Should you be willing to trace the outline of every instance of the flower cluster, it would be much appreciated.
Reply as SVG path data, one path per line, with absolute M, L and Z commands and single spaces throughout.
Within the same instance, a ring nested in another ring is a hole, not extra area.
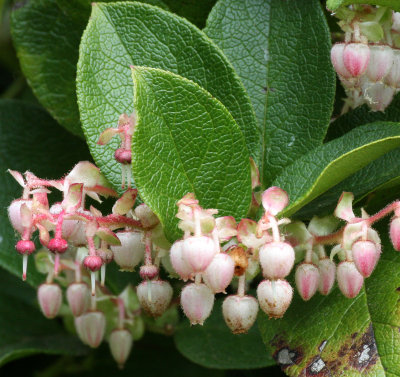
M 350 107 L 354 108 L 365 103 L 374 111 L 383 111 L 391 102 L 394 96 L 400 89 L 400 14 L 383 7 L 375 7 L 364 5 L 357 5 L 350 8 L 343 8 L 335 15 L 342 20 L 338 23 L 345 33 L 345 41 L 335 44 L 331 51 L 331 61 L 344 87 L 348 97 L 345 102 L 344 113 Z

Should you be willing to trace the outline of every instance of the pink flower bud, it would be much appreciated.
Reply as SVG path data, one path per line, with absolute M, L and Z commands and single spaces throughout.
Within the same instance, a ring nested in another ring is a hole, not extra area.
M 390 227 L 390 238 L 394 248 L 396 251 L 400 251 L 400 217 L 395 217 L 391 220 Z
M 258 301 L 262 310 L 271 318 L 281 318 L 284 314 L 288 308 L 291 302 L 293 294 L 293 290 L 290 284 L 285 280 L 264 280 L 257 286 L 257 293 Z
M 344 64 L 343 57 L 343 53 L 346 46 L 346 44 L 344 43 L 337 43 L 335 44 L 334 44 L 331 50 L 331 61 L 334 68 L 337 74 L 342 77 L 348 79 L 352 77 L 352 76 L 345 66 Z
M 369 277 L 372 273 L 380 257 L 380 253 L 377 248 L 375 243 L 371 241 L 358 241 L 353 244 L 352 249 L 352 254 L 355 266 L 360 273 L 363 277 Z
M 137 293 L 140 304 L 147 314 L 154 317 L 157 317 L 163 314 L 169 306 L 173 293 L 172 287 L 167 281 L 157 280 L 151 281 L 144 281 L 138 285 L 137 289 Z
M 142 265 L 140 269 L 140 275 L 142 279 L 153 279 L 158 276 L 159 272 L 159 270 L 157 266 L 153 265 Z
M 393 64 L 389 72 L 386 76 L 384 82 L 388 85 L 394 88 L 400 88 L 400 50 L 396 49 L 394 50 L 393 51 Z
M 222 308 L 224 319 L 227 325 L 234 334 L 238 334 L 247 333 L 254 323 L 257 317 L 259 307 L 256 299 L 251 296 L 247 296 L 231 295 L 225 298 L 223 303 Z
M 131 351 L 133 343 L 132 335 L 128 330 L 124 329 L 116 329 L 111 332 L 109 340 L 109 344 L 111 353 L 114 359 L 117 363 L 120 369 L 122 369 Z
M 35 244 L 30 240 L 19 240 L 16 245 L 16 247 L 15 247 L 17 252 L 22 255 L 28 255 L 32 254 L 35 250 Z
M 382 45 L 370 45 L 370 58 L 367 70 L 367 74 L 368 78 L 374 82 L 381 81 L 389 72 L 393 64 L 393 51 L 390 46 Z
M 158 218 L 153 212 L 146 204 L 143 203 L 136 207 L 134 212 L 136 217 L 140 220 L 144 227 L 148 228 L 156 226 L 159 222 Z
M 186 285 L 182 290 L 181 295 L 181 302 L 182 308 L 185 314 L 189 318 L 191 325 L 198 324 L 203 325 L 204 321 L 208 318 L 211 313 L 214 303 L 214 295 L 212 291 L 204 284 L 197 284 L 194 283 Z
M 51 252 L 61 254 L 67 251 L 68 247 L 68 245 L 67 241 L 61 238 L 54 238 L 50 240 L 47 246 L 47 247 Z
M 117 162 L 121 163 L 122 164 L 131 164 L 131 151 L 126 149 L 120 148 L 115 151 L 114 156 Z
M 362 275 L 358 271 L 354 263 L 352 262 L 344 261 L 339 264 L 337 268 L 337 279 L 339 287 L 344 296 L 349 298 L 353 298 L 357 296 L 361 289 L 363 285 L 364 279 Z
M 235 268 L 235 264 L 231 257 L 227 254 L 223 253 L 218 253 L 213 259 L 205 271 L 203 275 L 204 280 L 208 287 L 215 293 L 225 292 L 225 290 L 232 280 Z
M 215 245 L 212 239 L 206 236 L 192 236 L 187 238 L 183 241 L 182 250 L 183 258 L 189 265 L 193 270 L 193 272 L 203 272 L 208 266 L 210 264 L 216 253 Z
M 263 273 L 263 277 L 270 279 L 281 279 L 287 276 L 290 272 L 294 264 L 295 254 L 293 249 L 291 245 L 285 242 L 270 242 L 261 247 L 259 253 L 259 258 Z
M 93 272 L 100 270 L 101 267 L 103 263 L 102 258 L 96 255 L 88 255 L 90 256 L 85 257 L 83 264 L 84 264 L 85 268 Z
M 87 284 L 83 283 L 71 283 L 67 289 L 66 294 L 67 300 L 72 313 L 76 317 L 80 316 L 87 311 L 89 304 L 90 296 L 90 292 Z
M 316 292 L 318 287 L 320 276 L 318 268 L 314 264 L 310 263 L 302 263 L 297 267 L 295 275 L 295 279 L 297 288 L 300 295 L 304 301 L 308 301 Z
M 345 46 L 343 53 L 343 61 L 346 68 L 354 78 L 360 76 L 366 72 L 368 65 L 370 57 L 370 50 L 368 44 L 358 43 L 350 43 Z
M 22 223 L 21 212 L 21 208 L 22 204 L 26 204 L 29 209 L 31 209 L 32 205 L 32 201 L 30 200 L 18 199 L 12 202 L 8 208 L 8 215 L 11 223 L 13 227 L 18 233 L 22 234 L 24 231 L 24 227 Z
M 174 269 L 183 280 L 186 281 L 191 278 L 193 274 L 193 270 L 183 257 L 183 240 L 175 242 L 172 246 L 170 250 L 170 260 L 172 265 Z
M 142 241 L 142 232 L 132 232 L 118 232 L 116 233 L 121 243 L 121 246 L 112 246 L 110 247 L 114 255 L 114 259 L 116 263 L 120 266 L 121 270 L 128 271 L 132 271 L 140 262 L 143 259 L 145 247 L 144 243 Z
M 328 295 L 332 289 L 335 281 L 336 271 L 336 267 L 335 263 L 328 258 L 325 258 L 318 261 L 318 268 L 320 275 L 320 279 L 318 289 L 320 293 L 324 295 Z
M 88 345 L 93 348 L 97 348 L 101 343 L 104 337 L 106 325 L 106 321 L 105 316 L 102 312 L 98 311 L 92 311 L 75 318 L 75 327 L 78 335 L 82 342 Z
M 289 202 L 289 198 L 287 192 L 282 189 L 278 187 L 274 186 L 264 191 L 262 195 L 262 204 L 266 212 L 271 215 L 275 216 L 280 212 L 287 206 Z
M 56 284 L 50 284 L 46 283 L 39 286 L 37 294 L 40 307 L 42 312 L 47 318 L 51 319 L 57 316 L 62 302 L 62 292 L 60 287 Z

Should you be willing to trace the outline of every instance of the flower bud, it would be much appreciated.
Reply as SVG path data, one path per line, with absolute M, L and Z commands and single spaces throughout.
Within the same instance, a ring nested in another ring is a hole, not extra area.
M 109 340 L 109 344 L 111 353 L 114 359 L 117 363 L 120 368 L 122 369 L 131 351 L 133 343 L 132 335 L 128 330 L 124 329 L 116 329 L 111 332 Z
M 67 300 L 72 313 L 76 318 L 84 313 L 85 313 L 88 308 L 90 299 L 90 292 L 87 284 L 83 283 L 71 283 L 67 289 L 66 294 Z
M 263 273 L 263 277 L 270 279 L 281 279 L 287 276 L 290 272 L 294 264 L 295 254 L 293 249 L 291 245 L 285 242 L 270 242 L 261 247 L 259 253 L 259 258 Z
M 393 64 L 393 51 L 391 47 L 386 45 L 370 45 L 370 58 L 366 74 L 367 74 L 368 78 L 374 82 L 381 81 L 389 72 Z
M 170 260 L 172 265 L 174 269 L 183 280 L 186 281 L 190 279 L 193 274 L 193 270 L 183 257 L 183 240 L 175 242 L 172 246 L 170 250 Z
M 123 148 L 119 148 L 115 151 L 114 156 L 116 161 L 122 164 L 130 164 L 131 162 L 131 151 Z
M 257 286 L 257 295 L 258 301 L 262 310 L 271 318 L 281 318 L 284 314 L 288 308 L 291 302 L 293 295 L 293 290 L 290 284 L 285 280 L 264 280 Z
M 35 250 L 35 244 L 30 240 L 19 240 L 16 245 L 16 247 L 15 247 L 17 252 L 22 255 L 28 255 L 32 254 Z
M 136 207 L 134 213 L 136 217 L 140 220 L 144 227 L 148 228 L 153 227 L 159 223 L 159 219 L 158 218 L 148 206 L 144 203 L 142 203 Z
M 256 299 L 251 296 L 247 296 L 231 295 L 225 298 L 223 303 L 222 308 L 224 319 L 227 325 L 234 334 L 238 334 L 247 333 L 254 323 L 257 317 L 259 307 Z
M 110 247 L 114 255 L 114 259 L 116 263 L 120 266 L 121 270 L 128 271 L 132 271 L 139 264 L 142 259 L 144 254 L 145 246 L 142 240 L 142 233 L 138 232 L 118 232 L 116 233 L 121 243 L 121 246 L 112 246 Z
M 394 248 L 396 251 L 400 251 L 400 217 L 395 217 L 391 220 L 390 227 L 390 238 Z
M 335 281 L 336 271 L 336 266 L 334 262 L 328 258 L 324 258 L 318 261 L 318 268 L 320 275 L 320 279 L 318 289 L 320 293 L 324 295 L 328 295 L 332 289 Z
M 185 314 L 189 318 L 191 325 L 198 324 L 203 325 L 204 321 L 208 318 L 211 313 L 214 303 L 214 295 L 212 291 L 204 284 L 197 284 L 194 283 L 186 285 L 182 290 L 181 295 L 181 302 L 182 308 Z
M 275 186 L 270 187 L 262 193 L 262 204 L 266 213 L 275 216 L 280 212 L 287 206 L 289 202 L 289 198 L 287 192 L 282 189 Z
M 183 258 L 189 265 L 193 270 L 193 272 L 203 272 L 208 266 L 210 264 L 216 253 L 215 245 L 212 239 L 206 236 L 192 236 L 187 238 L 183 241 L 182 250 Z
M 140 269 L 140 277 L 145 280 L 145 279 L 149 279 L 149 280 L 153 279 L 158 276 L 159 272 L 159 270 L 157 266 L 153 265 L 142 265 Z
M 358 271 L 354 263 L 352 262 L 344 261 L 339 264 L 337 268 L 337 279 L 339 287 L 344 296 L 349 298 L 353 298 L 357 296 L 361 289 L 363 285 L 364 279 L 362 275 Z
M 51 319 L 57 316 L 58 313 L 61 306 L 62 300 L 62 292 L 60 287 L 56 284 L 45 283 L 39 286 L 37 294 L 39 303 L 41 310 L 45 317 Z
M 90 256 L 85 257 L 83 264 L 84 264 L 85 268 L 93 272 L 100 270 L 101 267 L 103 263 L 102 258 L 96 255 L 88 255 Z
M 51 252 L 61 254 L 67 251 L 68 247 L 68 245 L 67 241 L 61 238 L 54 238 L 50 240 L 47 246 L 47 247 Z
M 394 50 L 393 51 L 393 64 L 389 72 L 386 76 L 384 82 L 388 85 L 394 88 L 400 88 L 400 50 L 396 49 Z
M 314 264 L 310 263 L 302 263 L 296 268 L 295 279 L 297 288 L 300 295 L 304 301 L 308 301 L 316 292 L 318 287 L 320 276 L 318 268 Z
M 352 254 L 355 266 L 360 273 L 363 277 L 369 277 L 373 271 L 380 257 L 380 253 L 377 248 L 375 243 L 371 241 L 363 241 L 361 240 L 354 243 L 352 247 Z
M 225 290 L 232 280 L 234 272 L 235 266 L 234 262 L 230 256 L 224 253 L 218 253 L 213 259 L 205 271 L 203 275 L 204 280 L 208 287 L 215 293 L 225 292 Z
M 352 77 L 352 76 L 345 66 L 344 64 L 343 57 L 344 48 L 346 47 L 346 43 L 338 43 L 334 44 L 331 50 L 331 61 L 334 68 L 337 74 L 342 77 L 348 79 Z
M 103 339 L 105 331 L 106 325 L 106 321 L 105 316 L 102 312 L 98 311 L 92 311 L 75 318 L 75 327 L 78 335 L 82 342 L 88 345 L 93 348 L 97 348 L 101 343 Z
M 167 281 L 157 280 L 148 281 L 144 281 L 138 285 L 137 289 L 137 293 L 139 301 L 142 307 L 147 314 L 154 317 L 157 317 L 163 314 L 169 306 L 173 293 L 172 287 Z
M 344 65 L 349 72 L 353 77 L 358 77 L 365 73 L 367 69 L 370 57 L 370 50 L 368 44 L 358 43 L 348 43 L 345 47 L 343 51 L 343 59 Z
M 21 208 L 22 204 L 26 204 L 29 210 L 30 209 L 32 208 L 32 200 L 18 199 L 12 202 L 8 208 L 8 215 L 11 223 L 13 227 L 18 233 L 22 234 L 24 231 L 24 227 L 22 223 L 21 212 Z

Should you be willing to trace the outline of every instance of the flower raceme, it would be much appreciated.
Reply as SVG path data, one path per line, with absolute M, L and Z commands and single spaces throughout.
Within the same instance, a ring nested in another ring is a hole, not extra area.
M 271 318 L 281 318 L 289 307 L 294 293 L 291 284 L 285 279 L 291 274 L 296 260 L 295 283 L 302 300 L 310 300 L 318 291 L 325 296 L 330 293 L 336 281 L 341 292 L 349 299 L 357 296 L 364 282 L 373 272 L 379 260 L 382 249 L 379 234 L 371 227 L 376 221 L 393 212 L 390 228 L 390 236 L 395 249 L 400 250 L 400 204 L 396 201 L 372 217 L 364 212 L 360 218 L 353 213 L 351 193 L 343 193 L 333 215 L 322 218 L 315 217 L 307 224 L 280 216 L 290 202 L 287 193 L 279 187 L 270 187 L 261 194 L 259 204 L 264 210 L 259 220 L 243 219 L 238 223 L 231 216 L 217 217 L 218 210 L 203 208 L 191 192 L 177 202 L 177 217 L 184 236 L 172 244 L 168 251 L 159 220 L 145 203 L 135 206 L 136 190 L 129 188 L 119 197 L 95 166 L 88 162 L 80 162 L 64 178 L 57 180 L 43 180 L 28 172 L 23 175 L 14 171 L 10 172 L 23 188 L 22 198 L 13 201 L 8 209 L 10 221 L 20 238 L 16 243 L 16 250 L 23 258 L 23 278 L 26 278 L 28 256 L 33 254 L 39 245 L 35 258 L 40 271 L 47 274 L 46 282 L 38 287 L 38 301 L 43 314 L 48 318 L 53 318 L 60 314 L 65 289 L 65 300 L 75 320 L 76 332 L 82 341 L 92 347 L 98 347 L 106 336 L 112 354 L 120 367 L 124 364 L 132 347 L 134 326 L 144 314 L 158 318 L 175 305 L 174 290 L 169 282 L 160 277 L 161 269 L 187 283 L 178 295 L 183 312 L 193 325 L 202 325 L 212 313 L 216 294 L 228 294 L 222 304 L 223 319 L 234 334 L 246 333 L 252 327 L 260 309 Z M 105 284 L 106 265 L 115 262 L 122 271 L 138 271 L 142 281 L 134 291 L 129 285 L 119 296 L 113 295 Z M 86 207 L 86 196 L 99 201 L 101 196 L 117 198 L 110 214 L 104 215 L 94 206 Z M 61 191 L 63 198 L 61 202 L 50 205 L 47 196 L 53 189 Z M 101 302 L 109 300 L 112 310 L 103 310 Z M 256 288 L 256 298 L 247 292 L 250 286 Z M 343 228 L 337 229 L 339 218 L 347 223 Z M 38 232 L 40 245 L 33 242 L 33 235 Z

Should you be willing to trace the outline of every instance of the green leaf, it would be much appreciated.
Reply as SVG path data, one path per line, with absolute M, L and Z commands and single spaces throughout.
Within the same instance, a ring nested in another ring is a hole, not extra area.
M 80 40 L 89 18 L 91 9 L 91 0 L 32 0 L 12 13 L 12 34 L 22 70 L 39 101 L 59 123 L 76 135 L 83 136 L 80 124 L 76 93 L 76 66 L 78 61 Z M 153 4 L 164 6 L 160 0 L 147 0 Z
M 234 120 L 226 108 L 208 92 L 193 82 L 170 72 L 152 68 L 132 67 L 135 92 L 135 107 L 138 120 L 132 143 L 132 162 L 133 174 L 141 197 L 159 217 L 170 240 L 176 240 L 180 234 L 177 227 L 178 220 L 175 216 L 177 211 L 176 202 L 189 192 L 193 192 L 204 208 L 217 208 L 220 216 L 230 215 L 240 219 L 247 214 L 251 200 L 251 183 L 249 158 L 244 138 Z
M 55 121 L 40 107 L 19 101 L 13 100 L 1 100 L 0 105 L 0 146 L 1 150 L 0 159 L 0 188 L 0 201 L 2 210 L 0 214 L 0 266 L 21 277 L 22 267 L 22 259 L 15 251 L 15 244 L 17 240 L 8 218 L 6 209 L 12 201 L 22 195 L 22 189 L 10 174 L 6 173 L 7 169 L 17 170 L 23 173 L 28 170 L 40 177 L 51 178 L 60 178 L 77 163 L 79 158 L 89 159 L 87 148 L 83 141 L 73 136 L 59 127 Z M 28 282 L 33 285 L 37 285 L 44 280 L 44 276 L 35 271 L 32 258 L 30 258 L 28 269 Z
M 33 289 L 29 289 L 27 285 L 22 286 L 23 283 L 4 270 L 0 268 L 0 281 L 2 287 L 0 293 L 0 304 L 1 308 L 0 319 L 0 367 L 10 361 L 30 355 L 39 353 L 56 354 L 81 355 L 87 352 L 87 348 L 75 337 L 66 333 L 57 321 L 51 321 L 45 318 L 38 309 L 27 303 L 28 301 L 33 301 L 35 293 Z M 13 287 L 9 291 L 4 289 L 3 285 Z
M 335 76 L 329 59 L 331 46 L 329 29 L 318 0 L 303 1 L 261 0 L 220 0 L 213 9 L 207 21 L 206 34 L 218 44 L 232 63 L 241 78 L 254 106 L 260 132 L 262 136 L 260 172 L 263 185 L 267 186 L 282 169 L 310 150 L 321 144 L 328 126 L 333 105 L 335 86 Z
M 271 356 L 266 350 L 261 338 L 260 333 L 256 325 L 252 327 L 248 334 L 236 335 L 232 334 L 225 323 L 222 314 L 222 299 L 216 301 L 212 314 L 205 322 L 203 326 L 197 326 L 191 327 L 187 318 L 177 330 L 174 336 L 175 343 L 179 351 L 190 360 L 196 363 L 209 368 L 226 369 L 252 369 L 270 366 L 276 364 Z
M 355 129 L 343 136 L 323 145 L 301 158 L 285 169 L 283 173 L 274 181 L 273 185 L 281 187 L 289 193 L 290 203 L 285 210 L 285 215 L 289 216 L 333 186 L 374 160 L 393 149 L 400 146 L 400 123 L 380 122 L 363 126 Z
M 400 122 L 400 93 L 394 97 L 392 102 L 384 112 L 372 112 L 370 108 L 366 105 L 360 106 L 355 109 L 350 111 L 339 117 L 330 125 L 326 136 L 325 141 L 329 141 L 341 136 L 355 128 L 370 123 L 382 121 Z
M 339 7 L 347 5 L 356 4 L 366 4 L 377 5 L 381 6 L 388 7 L 396 11 L 400 11 L 400 5 L 398 1 L 399 0 L 327 0 L 327 1 L 326 5 L 328 9 L 332 11 L 336 11 Z
M 121 185 L 121 167 L 114 159 L 113 154 L 119 143 L 116 137 L 106 146 L 97 145 L 98 136 L 104 129 L 116 126 L 120 114 L 133 112 L 133 103 L 132 99 L 133 87 L 129 65 L 146 66 L 168 70 L 191 80 L 203 87 L 224 104 L 231 113 L 245 136 L 249 151 L 256 151 L 257 140 L 256 127 L 254 116 L 250 101 L 240 81 L 233 68 L 219 49 L 199 30 L 187 21 L 161 9 L 142 4 L 125 2 L 127 3 L 101 4 L 94 5 L 90 21 L 82 39 L 77 79 L 78 98 L 82 123 L 89 147 L 97 164 L 115 188 Z
M 339 198 L 343 191 L 349 191 L 353 193 L 355 197 L 354 203 L 358 203 L 368 195 L 389 187 L 394 187 L 400 184 L 400 148 L 396 148 L 377 159 L 333 187 L 323 194 L 312 201 L 302 208 L 296 213 L 296 217 L 303 218 L 310 218 L 314 215 L 326 215 L 333 212 Z
M 180 16 L 185 18 L 198 27 L 201 28 L 205 27 L 206 20 L 209 13 L 217 0 L 204 0 L 200 1 L 196 0 L 163 0 L 168 6 L 170 10 Z
M 379 227 L 380 234 L 383 238 L 383 253 L 376 269 L 370 278 L 365 280 L 365 287 L 355 299 L 345 298 L 336 287 L 329 296 L 316 295 L 308 302 L 303 302 L 297 293 L 283 320 L 269 321 L 265 315 L 259 318 L 260 330 L 267 348 L 272 352 L 275 359 L 289 376 L 361 376 L 400 376 L 400 357 L 397 351 L 400 346 L 400 312 L 399 308 L 400 288 L 400 254 L 394 250 L 387 238 L 387 223 Z

